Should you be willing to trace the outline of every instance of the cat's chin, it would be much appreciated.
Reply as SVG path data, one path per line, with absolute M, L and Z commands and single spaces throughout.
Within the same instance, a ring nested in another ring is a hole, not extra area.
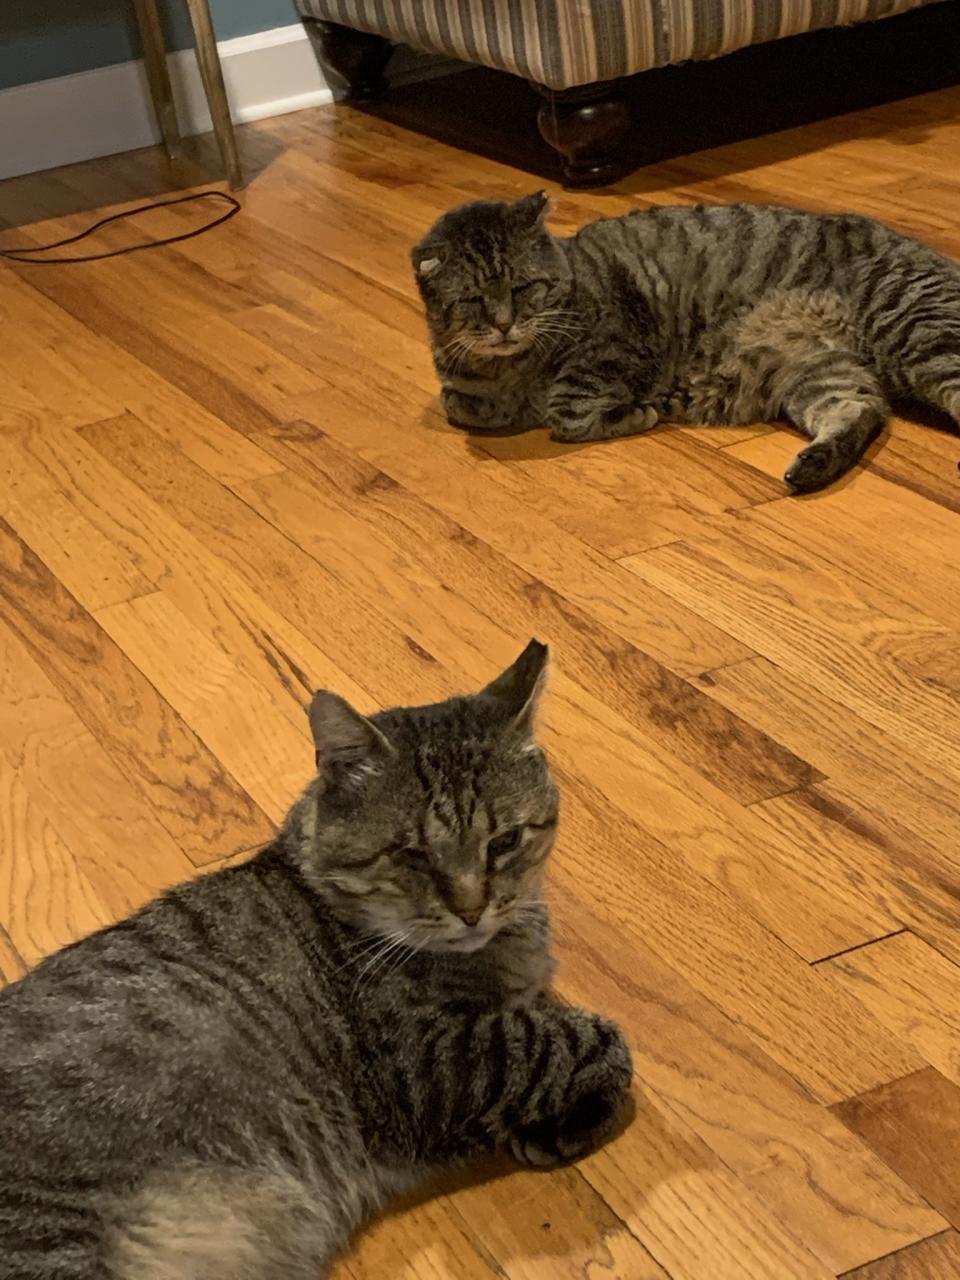
M 452 939 L 437 940 L 426 943 L 422 949 L 438 953 L 448 953 L 469 954 L 479 951 L 489 944 L 496 935 L 497 929 L 480 932 L 478 931 L 462 935 Z
M 507 341 L 478 349 L 477 353 L 485 358 L 498 359 L 509 358 L 522 354 L 528 350 L 531 344 L 526 338 L 515 341 Z

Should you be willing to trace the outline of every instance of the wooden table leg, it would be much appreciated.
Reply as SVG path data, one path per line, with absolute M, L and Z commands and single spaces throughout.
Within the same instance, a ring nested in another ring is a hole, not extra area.
M 207 0 L 186 0 L 194 33 L 197 59 L 222 159 L 231 188 L 236 189 L 242 185 L 242 175 L 215 36 Z
M 169 158 L 174 159 L 180 154 L 181 140 L 166 59 L 166 50 L 157 7 L 157 0 L 133 0 L 141 41 L 145 73 L 147 78 L 154 110 L 165 150 Z

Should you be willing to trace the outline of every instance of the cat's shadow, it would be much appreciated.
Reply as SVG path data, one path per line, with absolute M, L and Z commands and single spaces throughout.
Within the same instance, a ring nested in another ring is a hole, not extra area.
M 449 423 L 436 403 L 424 412 L 421 421 L 425 429 L 433 433 L 458 436 L 464 440 L 467 453 L 475 460 L 481 462 L 499 461 L 512 462 L 546 461 L 572 456 L 584 450 L 601 447 L 625 439 L 643 440 L 671 434 L 678 428 L 670 423 L 663 423 L 634 437 L 620 437 L 615 440 L 588 441 L 583 443 L 560 443 L 551 439 L 546 429 L 521 427 L 492 430 L 472 430 Z M 894 403 L 894 414 L 933 431 L 957 438 L 960 430 L 947 415 L 917 402 L 906 401 Z M 858 464 L 828 487 L 828 491 L 835 491 L 850 484 L 865 466 L 872 464 L 882 453 L 888 434 L 888 428 L 871 442 Z M 796 436 L 798 450 L 803 447 L 805 436 L 785 423 L 777 423 Z M 815 500 L 821 491 L 808 494 L 793 494 L 799 500 Z M 960 467 L 960 444 L 958 444 L 958 467 Z
M 354 1247 L 363 1249 L 362 1240 L 369 1232 L 383 1231 L 393 1219 L 438 1201 L 446 1201 L 457 1217 L 457 1199 L 473 1196 L 480 1188 L 490 1188 L 483 1208 L 493 1216 L 501 1212 L 498 1206 L 508 1200 L 520 1216 L 511 1221 L 506 1216 L 499 1237 L 510 1240 L 518 1255 L 574 1256 L 602 1253 L 604 1232 L 618 1226 L 613 1211 L 607 1207 L 575 1164 L 548 1171 L 527 1170 L 505 1154 L 492 1154 L 436 1174 L 407 1195 L 396 1199 L 366 1228 Z M 631 1093 L 609 1145 L 621 1139 L 642 1110 L 644 1129 L 666 1123 L 646 1098 Z M 555 1223 L 550 1216 L 569 1203 L 574 1200 L 576 1210 Z M 640 1188 L 643 1196 L 673 1170 L 658 1169 L 648 1188 Z M 417 1243 L 427 1250 L 441 1243 L 427 1235 Z M 550 1179 L 559 1181 L 562 1193 L 554 1199 L 550 1195 Z M 515 1182 L 516 1188 L 493 1189 L 498 1182 Z M 473 1213 L 464 1214 L 465 1223 L 472 1221 Z

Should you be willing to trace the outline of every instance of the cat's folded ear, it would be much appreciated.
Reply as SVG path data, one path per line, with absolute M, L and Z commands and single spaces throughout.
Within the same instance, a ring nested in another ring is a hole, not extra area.
M 417 269 L 420 278 L 425 279 L 431 276 L 438 270 L 441 265 L 441 259 L 437 256 L 425 258 L 420 260 Z
M 542 224 L 551 207 L 550 199 L 545 191 L 541 190 L 522 198 L 513 204 L 514 217 L 520 225 L 527 226 L 532 229 Z
M 356 781 L 373 772 L 395 752 L 389 741 L 372 722 L 358 712 L 343 697 L 323 689 L 314 694 L 308 712 L 315 747 L 317 771 L 321 776 L 330 776 L 339 769 L 343 775 Z
M 517 660 L 482 691 L 480 696 L 493 704 L 507 725 L 525 737 L 532 738 L 535 729 L 537 708 L 547 682 L 549 655 L 547 646 L 532 639 Z
M 442 258 L 440 248 L 437 244 L 425 244 L 421 243 L 412 251 L 412 262 L 415 275 L 419 281 L 427 280 L 436 274 L 442 264 Z

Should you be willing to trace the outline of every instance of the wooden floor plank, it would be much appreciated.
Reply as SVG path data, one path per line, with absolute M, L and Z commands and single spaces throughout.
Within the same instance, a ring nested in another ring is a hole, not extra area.
M 916 1190 L 955 1227 L 960 1223 L 960 1086 L 930 1067 L 833 1107 L 835 1114 L 912 1187 Z
M 752 651 L 692 612 L 669 604 L 663 593 L 636 585 L 620 567 L 533 514 L 525 502 L 484 478 L 483 473 L 465 457 L 466 445 L 446 434 L 447 446 L 425 455 L 423 447 L 367 405 L 329 394 L 322 398 L 312 396 L 300 400 L 301 417 L 352 449 L 383 472 L 415 492 L 475 536 L 482 538 L 517 566 L 585 609 L 615 632 L 674 671 L 685 674 L 749 657 Z M 713 663 L 702 661 L 709 652 L 716 658 Z
M 840 789 L 862 799 L 872 812 L 908 828 L 914 841 L 939 860 L 939 866 L 959 865 L 954 851 L 960 848 L 960 810 L 954 800 L 955 780 L 943 763 L 903 751 L 893 734 L 873 724 L 815 686 L 798 665 L 795 671 L 764 658 L 731 665 L 704 675 L 698 681 L 712 696 L 788 747 L 828 777 L 832 790 Z
M 7 626 L 0 623 L 0 721 L 3 725 L 0 749 L 32 804 L 50 821 L 71 851 L 73 858 L 115 918 L 131 912 L 168 887 L 191 877 L 195 869 L 141 792 L 120 772 L 97 738 L 84 724 Z M 65 885 L 50 878 L 45 891 L 52 896 L 64 894 Z
M 810 540 L 762 528 L 757 521 L 731 516 L 723 528 L 698 539 L 630 557 L 621 563 L 650 585 L 674 594 L 685 607 L 694 609 L 760 653 L 895 737 L 903 748 L 941 765 L 960 778 L 960 746 L 949 727 L 953 695 L 905 672 L 899 660 L 923 644 L 950 645 L 954 633 L 935 619 L 898 599 L 895 590 L 879 590 L 861 578 L 851 578 L 831 561 L 829 548 L 813 551 Z
M 331 659 L 349 673 L 362 670 L 370 693 L 385 704 L 403 699 L 414 704 L 450 695 L 456 687 L 435 658 L 418 641 L 359 598 L 345 606 L 342 586 L 336 577 L 262 519 L 239 498 L 214 481 L 140 423 L 131 417 L 80 429 L 80 436 L 148 494 L 160 507 L 236 572 L 252 591 L 269 601 L 274 609 L 307 635 L 318 632 Z
M 714 700 L 690 696 L 689 684 L 596 622 L 586 610 L 576 607 L 494 551 L 487 541 L 471 535 L 416 494 L 306 424 L 295 424 L 261 441 L 287 469 L 287 475 L 233 489 L 327 565 L 341 562 L 345 576 L 366 571 L 362 548 L 386 563 L 380 574 L 389 574 L 402 554 L 416 584 L 433 577 L 491 621 L 509 616 L 514 634 L 548 629 L 558 666 L 577 673 L 609 704 L 620 703 L 634 728 L 640 727 L 744 804 L 804 785 L 817 777 L 806 763 L 769 740 L 757 741 L 748 723 L 718 717 Z M 372 590 L 390 592 L 393 586 L 367 578 Z M 413 608 L 413 601 L 397 596 L 396 609 Z
M 305 706 L 315 687 L 337 687 L 344 696 L 366 707 L 371 704 L 371 694 L 349 678 L 312 640 L 292 626 L 220 558 L 161 508 L 78 433 L 48 426 L 43 433 L 20 433 L 17 439 L 31 465 L 122 553 L 123 561 L 151 574 L 177 609 L 272 695 L 274 707 L 300 729 L 304 722 Z M 245 464 L 240 470 L 219 463 L 212 468 L 235 480 L 251 478 Z M 282 465 L 251 445 L 254 454 L 264 461 L 255 471 L 260 476 Z M 120 419 L 115 426 L 123 433 L 144 430 L 138 419 Z M 246 438 L 221 426 L 221 431 L 245 447 Z M 193 459 L 202 470 L 211 472 L 210 457 Z M 210 439 L 205 423 L 197 436 L 200 442 Z M 94 599 L 81 596 L 81 603 L 95 609 Z M 78 590 L 88 582 L 89 574 L 78 581 Z
M 484 452 L 524 474 L 554 496 L 560 524 L 615 560 L 686 537 L 698 529 L 705 517 L 782 497 L 783 487 L 727 451 L 703 448 L 669 428 L 644 435 L 643 440 L 611 441 L 601 449 L 579 448 L 550 442 L 540 433 L 501 437 L 479 442 Z M 616 516 L 609 524 L 604 505 Z
M 937 620 L 952 630 L 960 627 L 960 546 L 955 545 L 955 514 L 939 504 L 870 471 L 858 477 L 858 483 L 825 494 L 818 503 L 816 536 L 810 540 L 814 550 L 849 575 Z M 759 524 L 793 539 L 809 535 L 808 505 L 781 498 L 752 513 L 747 524 Z M 953 457 L 943 457 L 940 464 L 941 480 L 949 480 L 957 492 L 957 457 L 960 453 L 960 440 L 953 440 Z M 758 461 L 759 451 L 777 438 L 771 436 L 723 452 Z M 877 528 L 898 529 L 895 537 L 876 538 Z M 941 549 L 935 563 L 927 564 L 932 544 Z
M 45 814 L 38 808 L 6 754 L 0 756 L 0 924 L 18 953 L 29 966 L 60 947 L 111 922 L 112 915 Z
M 952 1230 L 861 1268 L 846 1274 L 841 1280 L 952 1280 L 960 1271 L 960 1232 Z
M 185 852 L 204 861 L 215 851 L 225 855 L 249 847 L 268 837 L 270 828 L 266 818 L 143 677 L 29 549 L 20 542 L 5 521 L 0 518 L 0 617 L 21 641 L 91 732 L 102 742 L 118 766 L 143 789 L 165 827 Z
M 44 439 L 50 430 L 39 424 L 35 428 L 0 435 L 0 466 L 3 470 L 2 495 L 4 515 L 20 537 L 41 558 L 58 580 L 90 609 L 99 609 L 152 591 L 163 570 L 162 562 L 149 552 L 137 562 L 130 562 L 109 537 L 71 503 L 62 486 L 29 456 L 29 438 Z
M 886 1026 L 912 1044 L 926 1061 L 955 1083 L 960 1084 L 960 969 L 923 941 L 909 933 L 903 933 L 871 944 L 826 962 L 824 966 L 840 984 L 857 997 Z
M 606 792 L 619 796 L 631 788 L 631 775 L 609 750 L 603 754 L 606 790 L 581 778 L 585 742 L 579 739 L 577 763 L 566 766 L 570 742 L 554 729 L 547 734 L 560 780 L 567 786 L 565 821 L 585 847 L 596 846 L 595 856 L 576 862 L 577 878 L 584 898 L 615 918 L 629 945 L 645 944 L 730 1016 L 740 1022 L 769 1054 L 822 1101 L 833 1102 L 859 1091 L 854 1081 L 866 1078 L 878 1083 L 919 1068 L 925 1060 L 897 1034 L 883 1034 L 874 1018 L 865 1019 L 853 998 L 838 999 L 841 990 L 803 963 L 731 901 L 643 831 Z M 642 880 L 624 876 L 625 868 L 643 868 Z M 749 954 L 748 964 L 735 959 Z
M 598 910 L 585 904 L 576 867 L 568 872 L 564 849 L 590 839 L 578 830 L 562 836 L 560 868 L 552 893 L 561 948 L 560 988 L 571 1001 L 600 1001 L 627 1029 L 639 1079 L 682 1125 L 722 1161 L 798 1240 L 802 1240 L 833 1273 L 845 1270 L 939 1230 L 944 1222 L 911 1188 L 857 1140 L 751 1040 L 737 1020 L 725 1016 L 641 940 L 632 942 L 633 978 L 609 961 L 619 926 L 607 924 Z M 619 1142 L 619 1163 L 646 1162 L 645 1152 L 632 1153 L 637 1136 L 630 1128 Z M 612 1176 L 600 1154 L 594 1159 Z
M 269 693 L 191 624 L 161 591 L 97 611 L 94 618 L 266 814 L 279 826 L 292 802 L 309 778 L 314 751 L 305 715 L 298 726 L 276 714 Z

